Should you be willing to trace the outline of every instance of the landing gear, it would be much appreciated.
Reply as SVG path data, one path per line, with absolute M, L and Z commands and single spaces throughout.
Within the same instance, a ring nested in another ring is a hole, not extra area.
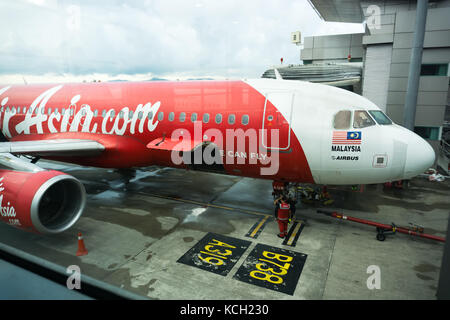
M 126 188 L 131 181 L 131 180 L 135 178 L 136 176 L 136 170 L 132 168 L 124 168 L 122 169 L 117 169 L 116 172 L 120 174 L 120 179 Z
M 311 204 L 320 203 L 323 205 L 331 205 L 334 201 L 331 197 L 326 186 L 321 187 L 323 188 L 318 187 L 314 188 L 306 186 L 307 187 L 299 186 L 298 185 L 297 189 L 300 193 L 301 201 L 304 203 Z
M 399 181 L 388 182 L 384 183 L 384 187 L 388 189 L 394 188 L 397 189 L 407 189 L 409 186 L 409 180 L 397 180 Z

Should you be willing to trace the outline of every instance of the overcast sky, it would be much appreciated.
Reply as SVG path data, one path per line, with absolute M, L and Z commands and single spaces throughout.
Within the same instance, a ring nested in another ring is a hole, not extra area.
M 301 31 L 303 36 L 363 32 L 363 25 L 325 22 L 320 19 L 307 0 L 141 0 L 137 1 L 111 0 L 82 1 L 78 0 L 0 0 L 0 59 L 0 83 L 23 82 L 22 76 L 29 82 L 67 81 L 124 79 L 137 80 L 157 77 L 170 79 L 198 77 L 225 78 L 259 78 L 264 71 L 284 58 L 284 64 L 300 64 L 300 49 L 290 42 L 291 31 Z

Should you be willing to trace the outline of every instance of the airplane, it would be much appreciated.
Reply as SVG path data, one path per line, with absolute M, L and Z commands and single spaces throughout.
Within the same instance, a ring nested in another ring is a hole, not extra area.
M 310 82 L 270 79 L 231 80 L 123 82 L 109 82 L 56 84 L 0 85 L 0 129 L 5 141 L 0 143 L 0 219 L 10 225 L 27 231 L 46 234 L 55 234 L 69 229 L 80 217 L 86 205 L 86 194 L 83 184 L 75 178 L 62 172 L 40 168 L 36 163 L 41 158 L 87 166 L 119 169 L 145 167 L 153 165 L 214 172 L 231 175 L 272 180 L 276 183 L 306 183 L 326 185 L 347 185 L 370 184 L 409 179 L 422 173 L 434 164 L 435 154 L 431 146 L 418 135 L 392 122 L 381 109 L 364 97 L 340 88 Z

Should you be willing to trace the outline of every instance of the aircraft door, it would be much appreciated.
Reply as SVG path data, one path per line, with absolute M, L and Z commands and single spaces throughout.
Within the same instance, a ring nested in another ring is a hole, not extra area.
M 267 94 L 265 99 L 262 123 L 262 143 L 265 148 L 269 150 L 279 150 L 281 151 L 290 149 L 291 143 L 291 128 L 295 95 L 293 92 L 272 92 Z

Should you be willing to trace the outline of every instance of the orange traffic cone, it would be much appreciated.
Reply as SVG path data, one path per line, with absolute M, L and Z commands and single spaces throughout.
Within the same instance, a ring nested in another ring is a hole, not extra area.
M 81 233 L 78 233 L 78 250 L 76 254 L 76 256 L 81 256 L 89 254 L 85 247 L 83 238 Z

